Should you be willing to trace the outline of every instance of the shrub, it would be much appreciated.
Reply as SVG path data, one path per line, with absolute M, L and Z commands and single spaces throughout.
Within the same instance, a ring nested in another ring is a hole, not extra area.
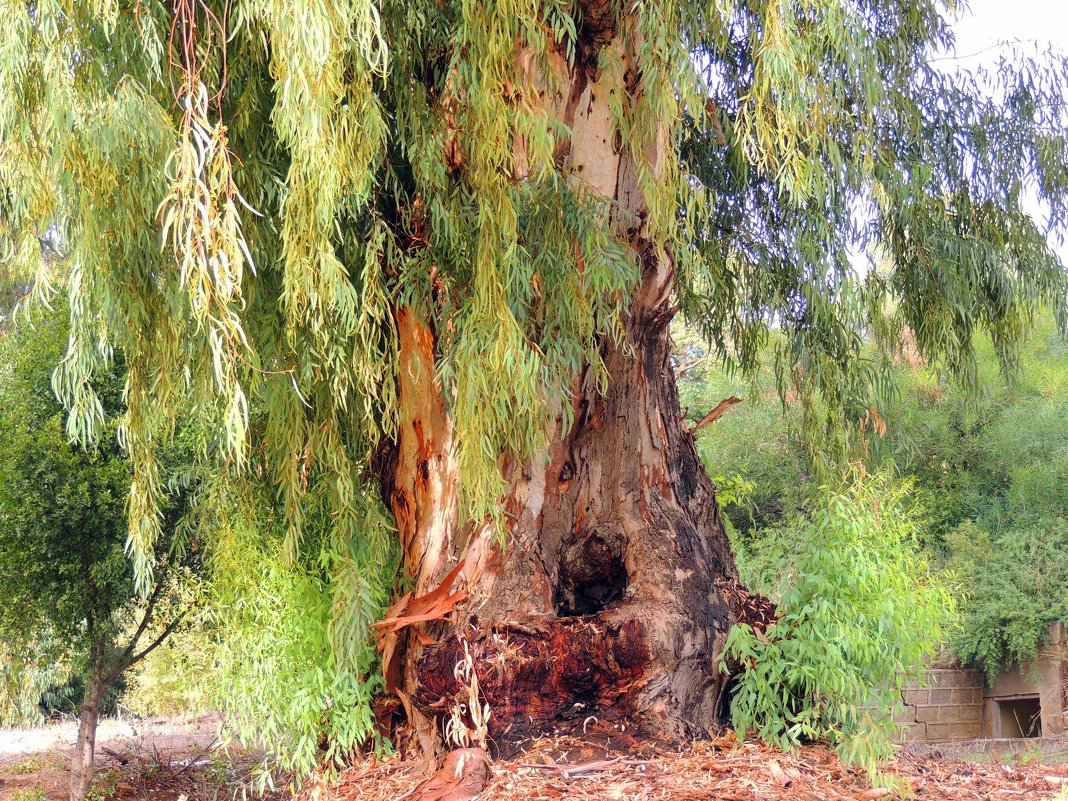
M 1068 619 L 1068 526 L 1063 520 L 1046 516 L 1030 520 L 1018 519 L 1013 527 L 991 533 L 971 522 L 963 524 L 947 538 L 950 559 L 968 588 L 968 601 L 964 608 L 963 628 L 952 640 L 952 648 L 963 661 L 983 668 L 992 679 L 1007 666 L 1034 659 L 1043 645 L 1047 644 L 1049 624 Z
M 761 738 L 786 749 L 807 740 L 827 739 L 845 760 L 873 769 L 892 752 L 892 714 L 904 685 L 921 674 L 925 660 L 935 652 L 955 618 L 954 595 L 932 571 L 917 546 L 916 513 L 907 502 L 908 484 L 891 484 L 883 477 L 858 481 L 843 491 L 823 490 L 808 516 L 798 517 L 780 534 L 792 549 L 783 553 L 778 623 L 762 634 L 742 623 L 730 632 L 726 654 L 746 667 L 737 680 L 732 703 L 732 721 L 740 736 L 753 729 Z

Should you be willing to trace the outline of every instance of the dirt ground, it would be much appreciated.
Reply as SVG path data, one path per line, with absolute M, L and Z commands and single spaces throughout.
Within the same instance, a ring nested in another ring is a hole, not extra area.
M 827 748 L 812 746 L 788 754 L 751 742 L 739 743 L 729 731 L 725 736 L 681 750 L 668 750 L 635 741 L 625 753 L 591 739 L 547 738 L 533 743 L 516 758 L 496 761 L 478 801 L 822 801 L 871 801 L 910 796 L 918 801 L 1068 801 L 1068 739 L 1020 742 L 1013 744 L 984 742 L 906 749 L 886 770 L 888 787 L 873 786 L 864 773 L 841 763 Z M 238 797 L 256 759 L 252 755 L 228 754 L 218 748 L 219 719 L 207 717 L 196 720 L 103 721 L 98 741 L 97 779 L 90 801 L 224 801 Z M 0 801 L 63 801 L 67 790 L 67 760 L 77 732 L 71 723 L 37 729 L 0 732 Z M 381 761 L 366 759 L 330 781 L 305 786 L 300 801 L 424 801 L 428 778 L 418 763 L 396 759 Z M 430 797 L 453 800 L 446 785 Z M 273 793 L 267 801 L 286 801 L 285 793 Z
M 219 801 L 231 798 L 248 774 L 256 759 L 245 755 L 228 754 L 218 747 L 219 719 L 212 715 L 193 720 L 154 719 L 129 721 L 102 720 L 98 731 L 95 781 L 91 801 L 166 801 L 184 796 L 187 801 Z M 34 729 L 0 730 L 0 801 L 41 801 L 66 799 L 69 775 L 67 765 L 77 734 L 77 724 L 68 722 Z

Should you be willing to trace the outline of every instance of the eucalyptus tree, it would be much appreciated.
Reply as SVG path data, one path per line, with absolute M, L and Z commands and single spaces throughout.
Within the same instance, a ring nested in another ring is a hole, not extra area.
M 573 715 L 638 719 L 646 729 L 669 735 L 704 733 L 719 717 L 723 680 L 717 666 L 730 626 L 753 605 L 739 583 L 714 493 L 682 421 L 670 359 L 669 321 L 681 312 L 702 326 L 721 357 L 752 370 L 771 325 L 784 332 L 775 358 L 783 388 L 798 391 L 811 432 L 870 431 L 883 373 L 861 350 L 866 335 L 890 348 L 905 325 L 926 357 L 969 377 L 973 331 L 989 330 L 1007 364 L 1038 308 L 1049 304 L 1064 319 L 1065 271 L 1021 200 L 1032 185 L 1045 202 L 1052 231 L 1064 224 L 1067 183 L 1062 60 L 1011 59 L 989 75 L 948 74 L 930 59 L 951 44 L 954 5 L 927 0 L 634 0 L 482 0 L 73 2 L 46 0 L 0 12 L 0 205 L 7 264 L 30 274 L 39 259 L 34 231 L 56 228 L 69 262 L 70 347 L 55 377 L 75 439 L 99 437 L 102 415 L 90 381 L 117 350 L 128 360 L 126 438 L 133 465 L 129 547 L 143 581 L 152 574 L 163 488 L 157 451 L 173 430 L 179 392 L 191 398 L 204 425 L 198 456 L 216 477 L 209 493 L 227 526 L 250 514 L 247 485 L 268 480 L 286 530 L 282 551 L 328 589 L 330 669 L 370 677 L 369 625 L 382 614 L 386 586 L 395 598 L 379 630 L 384 678 L 428 749 L 443 717 L 456 738 L 517 738 Z M 890 271 L 855 269 L 853 252 L 884 253 Z M 372 727 L 369 715 L 334 735 L 352 742 Z M 228 533 L 209 548 L 219 566 L 236 540 Z

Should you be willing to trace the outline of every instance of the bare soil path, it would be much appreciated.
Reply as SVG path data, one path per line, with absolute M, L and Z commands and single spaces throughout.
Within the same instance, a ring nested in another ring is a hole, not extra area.
M 216 784 L 223 784 L 230 759 L 225 762 L 215 752 L 220 723 L 217 716 L 206 716 L 195 719 L 102 720 L 97 737 L 97 768 L 96 801 L 119 801 L 126 798 L 167 799 L 185 795 L 188 801 L 219 797 L 218 792 L 198 793 L 189 781 L 204 777 L 205 773 L 218 774 Z M 0 730 L 0 801 L 41 801 L 66 799 L 69 773 L 67 765 L 77 734 L 77 723 L 65 722 L 32 729 Z M 158 784 L 167 778 L 178 779 L 169 790 Z

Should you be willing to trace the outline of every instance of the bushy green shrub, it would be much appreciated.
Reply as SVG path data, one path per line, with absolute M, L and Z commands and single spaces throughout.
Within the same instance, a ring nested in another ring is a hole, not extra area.
M 947 540 L 951 562 L 960 573 L 968 592 L 962 629 L 952 640 L 953 651 L 966 663 L 982 667 L 992 679 L 1007 666 L 1033 660 L 1047 642 L 1049 624 L 1068 619 L 1068 524 L 1059 518 L 1040 516 L 1032 520 L 1019 520 L 1017 526 L 991 533 L 970 522 L 963 524 Z
M 1018 371 L 1003 376 L 991 342 L 980 337 L 976 343 L 978 387 L 944 381 L 938 371 L 914 359 L 899 358 L 893 371 L 897 397 L 883 409 L 885 436 L 870 436 L 866 462 L 873 469 L 910 481 L 920 543 L 935 566 L 952 568 L 966 594 L 961 603 L 962 627 L 950 646 L 964 662 L 992 672 L 1035 656 L 1053 620 L 1068 622 L 1068 576 L 1063 568 L 1066 546 L 1063 521 L 1068 517 L 1068 349 L 1051 320 L 1041 321 L 1019 354 Z M 787 562 L 803 543 L 793 522 L 807 500 L 820 492 L 798 436 L 801 432 L 792 402 L 782 407 L 769 376 L 759 376 L 752 386 L 732 379 L 707 361 L 680 380 L 680 393 L 693 421 L 727 395 L 744 395 L 747 399 L 698 436 L 698 449 L 709 471 L 728 490 L 720 495 L 743 581 L 774 598 Z
M 778 597 L 780 620 L 762 634 L 743 624 L 731 629 L 726 654 L 747 668 L 738 676 L 731 705 L 732 723 L 740 734 L 750 731 L 786 749 L 807 740 L 824 739 L 835 745 L 841 757 L 872 769 L 892 752 L 892 714 L 904 684 L 917 678 L 955 620 L 954 595 L 934 573 L 917 545 L 916 516 L 907 499 L 909 485 L 893 485 L 885 478 L 860 480 L 842 491 L 824 490 L 808 516 L 797 516 L 779 534 L 783 546 Z

